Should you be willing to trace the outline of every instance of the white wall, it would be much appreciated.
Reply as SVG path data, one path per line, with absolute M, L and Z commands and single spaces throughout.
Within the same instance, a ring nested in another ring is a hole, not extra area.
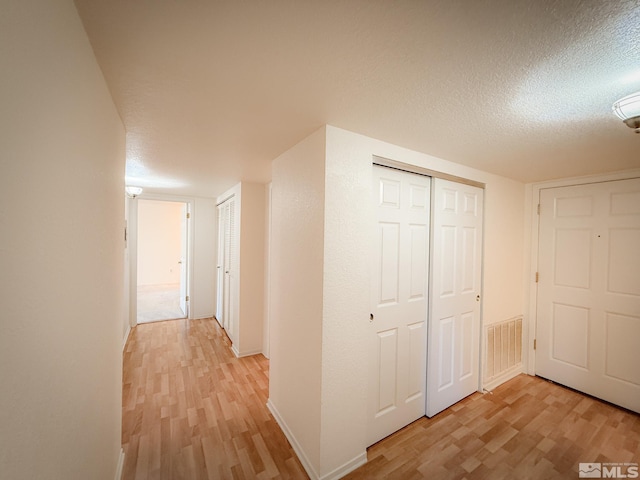
M 270 388 L 270 400 L 277 408 L 295 439 L 304 438 L 301 443 L 319 478 L 336 478 L 364 461 L 366 453 L 366 351 L 364 343 L 370 310 L 369 302 L 370 250 L 372 159 L 374 155 L 480 182 L 485 184 L 485 230 L 483 284 L 483 318 L 485 324 L 501 321 L 523 313 L 523 221 L 525 188 L 523 184 L 333 127 L 326 126 L 326 159 L 322 161 L 324 129 L 319 131 L 273 162 L 272 294 L 271 379 L 279 382 Z M 305 386 L 319 388 L 321 409 L 318 423 L 313 398 L 305 393 L 299 397 L 296 384 L 303 377 Z M 296 416 L 309 409 L 312 415 L 301 422 Z M 308 224 L 308 210 L 314 213 L 313 221 Z M 316 364 L 319 347 L 321 366 Z M 318 277 L 322 277 L 322 286 L 316 284 Z M 299 316 L 302 309 L 310 314 Z M 321 291 L 321 304 L 317 303 Z
M 190 296 L 190 318 L 196 319 L 213 317 L 216 309 L 216 283 L 217 247 L 217 222 L 216 201 L 212 198 L 198 198 L 193 199 L 192 217 L 193 221 L 193 254 Z
M 138 286 L 147 286 L 167 284 L 180 284 L 180 277 L 181 243 L 182 217 L 183 203 L 140 199 L 138 203 L 138 259 L 137 282 Z
M 320 472 L 320 444 L 322 357 L 323 268 L 324 258 L 324 197 L 325 129 L 323 128 L 274 160 L 272 167 L 272 198 L 270 287 L 271 291 L 270 308 L 270 363 L 269 406 L 296 450 L 307 471 Z
M 0 22 L 0 103 L 2 110 L 0 117 L 0 301 L 2 305 L 0 344 L 0 477 L 8 479 L 79 479 L 114 480 L 121 451 L 121 397 L 124 225 L 124 180 L 125 132 L 72 1 L 4 0 Z
M 240 236 L 241 240 L 239 264 L 240 272 L 240 319 L 238 354 L 242 356 L 261 353 L 263 344 L 264 298 L 265 238 L 265 184 L 242 182 L 241 187 L 241 221 Z
M 270 183 L 265 186 L 265 227 L 264 264 L 265 268 L 264 275 L 264 312 L 262 348 L 262 352 L 266 359 L 270 357 L 269 333 L 270 331 L 270 284 L 269 280 L 270 274 L 270 256 L 271 234 L 271 199 L 272 185 Z

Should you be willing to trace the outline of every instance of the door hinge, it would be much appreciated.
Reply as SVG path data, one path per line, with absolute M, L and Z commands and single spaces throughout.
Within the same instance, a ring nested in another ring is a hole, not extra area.
M 190 219 L 190 214 L 188 211 L 186 214 L 186 218 L 189 219 Z
M 540 215 L 541 211 L 541 206 L 539 203 L 537 206 L 537 214 Z
M 537 348 L 537 339 L 534 339 L 533 342 L 533 349 L 536 350 Z
M 539 272 L 536 272 L 535 277 L 535 283 L 538 283 L 539 281 Z
M 191 298 L 187 295 L 185 299 L 186 302 L 187 300 L 187 303 L 190 299 Z

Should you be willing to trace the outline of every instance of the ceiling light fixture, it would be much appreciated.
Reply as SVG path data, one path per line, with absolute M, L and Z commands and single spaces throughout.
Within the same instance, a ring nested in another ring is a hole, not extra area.
M 634 129 L 635 133 L 640 133 L 640 92 L 637 92 L 620 99 L 614 103 L 612 108 L 615 114 L 629 127 Z
M 126 186 L 125 189 L 127 195 L 131 198 L 135 198 L 142 193 L 143 190 L 142 187 L 132 186 Z

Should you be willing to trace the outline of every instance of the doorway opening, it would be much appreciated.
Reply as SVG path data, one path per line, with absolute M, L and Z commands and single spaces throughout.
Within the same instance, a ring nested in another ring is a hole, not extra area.
M 138 214 L 137 283 L 137 323 L 143 323 L 188 317 L 188 233 L 187 222 L 189 217 L 188 204 L 183 202 L 139 199 L 138 204 Z

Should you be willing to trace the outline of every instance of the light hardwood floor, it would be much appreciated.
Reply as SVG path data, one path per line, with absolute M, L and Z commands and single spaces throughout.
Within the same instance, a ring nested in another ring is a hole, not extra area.
M 301 479 L 308 478 L 287 441 L 266 407 L 268 392 L 268 361 L 261 355 L 238 359 L 233 356 L 228 339 L 214 319 L 180 320 L 140 325 L 132 331 L 125 350 L 123 387 L 123 446 L 126 454 L 123 479 Z M 497 388 L 492 394 L 475 394 L 431 419 L 423 418 L 368 449 L 368 463 L 345 478 L 352 479 L 578 479 L 578 463 L 640 463 L 640 416 L 623 410 L 538 378 L 522 375 Z

